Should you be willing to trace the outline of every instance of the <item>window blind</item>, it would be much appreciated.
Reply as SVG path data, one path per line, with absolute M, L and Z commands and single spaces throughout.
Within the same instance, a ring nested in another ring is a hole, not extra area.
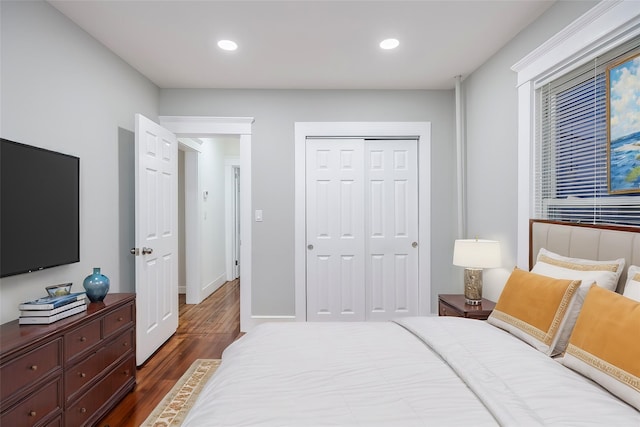
M 640 225 L 640 194 L 608 194 L 607 78 L 606 71 L 608 67 L 640 52 L 640 39 L 634 39 L 585 65 L 537 88 L 535 100 L 536 121 L 535 130 L 536 134 L 534 154 L 534 214 L 537 218 L 577 222 Z

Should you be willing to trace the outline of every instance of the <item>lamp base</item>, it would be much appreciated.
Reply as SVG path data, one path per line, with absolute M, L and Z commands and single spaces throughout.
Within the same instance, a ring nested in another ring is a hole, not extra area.
M 482 269 L 470 268 L 464 268 L 464 289 L 465 303 L 471 305 L 480 305 L 482 298 Z

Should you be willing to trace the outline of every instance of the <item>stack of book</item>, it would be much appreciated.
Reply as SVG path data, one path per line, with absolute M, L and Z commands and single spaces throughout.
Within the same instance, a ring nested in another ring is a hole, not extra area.
M 86 311 L 87 307 L 85 298 L 86 292 L 79 292 L 61 296 L 45 297 L 23 303 L 19 307 L 21 314 L 19 318 L 19 324 L 49 324 L 67 317 Z

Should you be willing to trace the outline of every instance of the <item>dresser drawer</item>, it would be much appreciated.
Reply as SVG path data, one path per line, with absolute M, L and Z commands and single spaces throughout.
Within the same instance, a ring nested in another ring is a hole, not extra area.
M 65 415 L 65 425 L 71 427 L 77 427 L 87 425 L 91 425 L 97 420 L 92 418 L 108 400 L 112 398 L 116 393 L 123 389 L 129 384 L 135 384 L 135 356 L 132 351 L 130 356 L 115 367 L 98 383 L 93 385 L 88 391 L 72 404 L 68 406 Z M 103 349 L 98 353 L 104 353 Z M 80 395 L 77 392 L 74 397 Z
M 86 350 L 101 341 L 101 324 L 99 319 L 65 334 L 64 338 L 65 354 L 65 360 L 68 361 L 77 356 L 82 354 Z
M 117 366 L 109 376 L 108 380 L 109 390 L 109 396 L 113 395 L 132 381 L 135 382 L 135 358 L 133 354 L 130 357 Z
M 463 317 L 464 317 L 463 314 L 451 307 L 441 302 L 440 301 L 439 308 L 439 315 L 442 316 Z
M 36 382 L 57 369 L 61 369 L 62 365 L 62 339 L 56 339 L 30 352 L 19 358 L 7 363 L 0 368 L 0 401 L 4 401 L 19 390 Z
M 134 329 L 129 329 L 116 338 L 112 341 L 107 344 L 105 348 L 105 366 L 109 366 L 121 358 L 125 353 L 133 351 L 134 335 Z
M 128 304 L 124 306 L 105 316 L 104 323 L 104 336 L 105 338 L 109 336 L 115 332 L 131 325 L 134 321 L 134 308 L 133 304 Z
M 5 426 L 33 426 L 39 423 L 43 420 L 52 416 L 57 412 L 62 411 L 62 382 L 60 376 L 41 388 L 2 415 L 0 419 L 0 425 Z
M 65 412 L 65 425 L 71 427 L 78 427 L 86 425 L 91 419 L 95 412 L 98 411 L 110 395 L 107 385 L 101 382 L 93 386 L 90 390 L 71 406 L 68 406 Z
M 65 391 L 66 401 L 68 402 L 76 397 L 81 392 L 83 387 L 88 384 L 103 371 L 106 365 L 104 358 L 105 353 L 104 349 L 100 349 L 98 352 L 91 354 L 88 358 L 74 366 L 66 369 L 65 376 Z

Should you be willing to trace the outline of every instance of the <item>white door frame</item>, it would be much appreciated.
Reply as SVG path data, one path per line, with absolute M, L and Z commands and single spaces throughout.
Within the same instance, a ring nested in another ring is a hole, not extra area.
M 225 163 L 225 228 L 226 280 L 229 281 L 236 279 L 236 270 L 235 263 L 237 254 L 236 247 L 236 214 L 236 199 L 235 170 L 240 168 L 240 158 L 226 158 Z
M 430 207 L 431 181 L 430 177 L 431 163 L 430 159 L 431 147 L 431 122 L 295 122 L 295 206 L 294 260 L 295 268 L 295 321 L 306 321 L 306 169 L 306 137 L 327 137 L 402 138 L 413 138 L 418 140 L 418 158 L 419 226 L 419 240 L 421 244 L 419 252 L 419 291 L 418 315 L 426 315 L 431 312 L 430 251 Z
M 196 139 L 191 139 L 187 142 L 179 139 L 179 149 L 184 152 L 184 176 L 185 180 L 183 189 L 185 196 L 184 206 L 185 240 L 185 280 L 186 304 L 198 304 L 202 299 L 200 295 L 201 271 L 200 258 L 198 255 L 201 242 L 201 234 L 200 229 L 201 225 L 199 219 L 201 216 L 200 212 L 199 191 L 188 191 L 188 189 L 198 189 L 199 163 L 199 156 L 201 149 L 199 146 L 202 142 Z
M 217 135 L 234 135 L 240 137 L 240 167 L 243 172 L 243 178 L 241 182 L 241 256 L 242 262 L 240 266 L 241 281 L 240 288 L 240 328 L 242 332 L 250 329 L 251 315 L 251 268 L 252 264 L 251 253 L 252 238 L 251 205 L 251 146 L 252 124 L 255 120 L 251 117 L 207 117 L 185 116 L 160 116 L 159 120 L 161 125 L 175 134 L 179 137 L 202 138 Z M 194 228 L 187 226 L 185 243 L 187 254 L 199 254 L 199 232 L 202 216 L 199 214 Z M 197 182 L 196 187 L 191 190 L 197 195 L 201 193 L 197 187 Z M 195 255 L 195 263 L 199 266 L 199 256 Z M 187 258 L 187 268 L 191 265 Z M 187 269 L 187 280 L 189 280 L 189 274 Z

